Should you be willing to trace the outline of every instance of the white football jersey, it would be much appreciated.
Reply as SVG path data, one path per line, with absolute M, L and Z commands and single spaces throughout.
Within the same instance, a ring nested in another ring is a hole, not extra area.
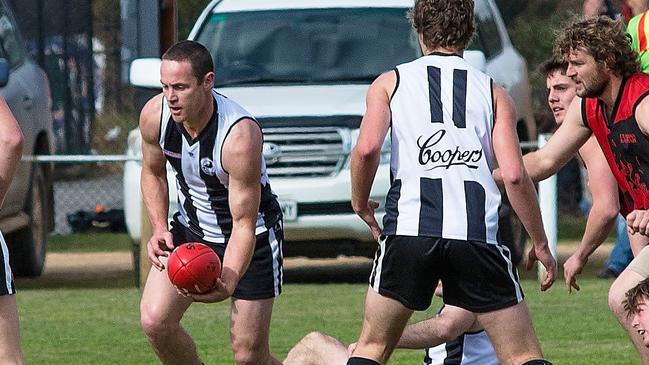
M 423 365 L 498 365 L 499 363 L 494 349 L 485 331 L 483 331 L 465 333 L 454 340 L 431 348 L 426 349 Z
M 233 126 L 244 118 L 254 119 L 248 112 L 235 102 L 213 90 L 214 105 L 214 115 L 197 138 L 192 139 L 182 125 L 173 121 L 167 101 L 163 97 L 163 102 L 159 143 L 167 160 L 175 170 L 179 210 L 174 216 L 174 220 L 209 242 L 221 243 L 227 241 L 232 231 L 232 219 L 228 202 L 229 173 L 222 167 L 221 152 L 224 141 Z M 281 210 L 274 194 L 271 189 L 266 171 L 264 158 L 260 153 L 262 167 L 260 173 L 261 201 L 257 218 L 256 235 L 264 232 L 281 218 Z
M 492 82 L 490 77 L 470 65 L 461 56 L 450 54 L 432 54 L 396 67 L 397 84 L 390 103 L 392 116 L 391 127 L 391 187 L 386 198 L 384 222 L 384 235 L 420 236 L 479 241 L 493 244 L 497 243 L 498 213 L 501 201 L 500 193 L 491 175 L 495 160 L 492 144 L 492 133 L 494 118 Z

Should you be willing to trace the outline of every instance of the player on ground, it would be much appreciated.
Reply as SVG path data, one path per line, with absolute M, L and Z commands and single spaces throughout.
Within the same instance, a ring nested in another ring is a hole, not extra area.
M 362 122 L 359 140 L 352 153 L 352 207 L 368 225 L 379 244 L 366 298 L 363 330 L 348 365 L 386 364 L 412 312 L 428 308 L 438 280 L 443 280 L 444 302 L 476 313 L 479 321 L 487 331 L 502 364 L 546 364 L 536 337 L 508 249 L 497 241 L 498 210 L 501 200 L 500 193 L 491 175 L 496 159 L 504 172 L 505 185 L 510 202 L 532 238 L 535 247 L 530 251 L 530 265 L 538 258 L 549 271 L 541 286 L 542 291 L 549 288 L 554 280 L 556 262 L 550 252 L 542 225 L 534 187 L 523 166 L 515 128 L 515 111 L 510 96 L 486 75 L 469 65 L 461 56 L 474 33 L 473 0 L 418 0 L 410 13 L 424 56 L 379 76 L 368 89 L 367 110 Z M 392 143 L 391 166 L 392 184 L 386 200 L 383 232 L 373 216 L 378 203 L 368 199 L 379 161 L 381 147 L 390 126 Z
M 235 363 L 240 364 L 281 364 L 269 354 L 269 327 L 274 299 L 281 291 L 282 266 L 281 245 L 283 235 L 280 206 L 270 188 L 262 154 L 262 131 L 256 120 L 238 104 L 213 90 L 214 79 L 213 62 L 208 50 L 197 42 L 183 41 L 174 45 L 163 55 L 160 73 L 163 92 L 149 101 L 141 112 L 140 127 L 143 138 L 143 161 L 141 182 L 144 201 L 154 234 L 147 244 L 148 256 L 153 266 L 148 276 L 141 302 L 141 323 L 145 333 L 161 361 L 166 364 L 200 364 L 195 343 L 179 322 L 192 301 L 215 302 L 231 298 L 230 334 Z M 221 277 L 215 289 L 209 293 L 181 296 L 169 281 L 165 268 L 168 252 L 179 244 L 190 241 L 201 242 L 211 246 L 221 258 L 223 265 Z M 165 165 L 167 161 L 175 169 L 178 192 L 179 209 L 168 228 L 168 190 Z
M 598 17 L 574 22 L 560 32 L 555 45 L 555 52 L 568 61 L 567 75 L 577 83 L 577 95 L 566 114 L 564 122 L 543 148 L 525 156 L 525 167 L 533 178 L 544 179 L 559 169 L 588 139 L 593 134 L 596 138 L 620 189 L 620 207 L 627 220 L 631 245 L 635 258 L 614 282 L 609 292 L 609 305 L 618 320 L 627 331 L 644 363 L 649 365 L 649 351 L 636 336 L 626 316 L 622 303 L 628 290 L 649 275 L 649 249 L 645 248 L 649 240 L 649 193 L 647 189 L 649 166 L 649 102 L 647 98 L 649 86 L 649 75 L 640 73 L 636 54 L 631 48 L 622 21 L 614 21 L 607 17 Z
M 423 365 L 442 365 L 446 364 L 469 365 L 499 365 L 495 351 L 485 331 L 477 322 L 475 314 L 458 307 L 450 306 L 443 306 L 435 317 L 431 318 L 406 326 L 396 348 L 425 349 Z M 292 348 L 284 361 L 284 365 L 344 365 L 348 360 L 350 350 L 354 349 L 356 344 L 352 344 L 349 348 L 333 337 L 317 332 L 313 332 L 308 334 Z M 441 296 L 441 285 L 437 286 L 436 295 Z
M 576 278 L 581 272 L 591 254 L 605 241 L 616 220 L 619 210 L 619 204 L 617 184 L 604 156 L 594 136 L 591 136 L 585 144 L 579 149 L 578 154 L 587 169 L 588 177 L 588 186 L 592 196 L 592 206 L 589 212 L 583 237 L 577 249 L 564 263 L 564 279 L 568 289 L 579 288 Z M 577 85 L 566 73 L 568 63 L 555 56 L 545 62 L 540 69 L 545 76 L 548 93 L 548 102 L 556 122 L 559 127 L 563 122 L 570 105 L 576 94 Z
M 631 317 L 631 326 L 637 331 L 641 338 L 645 347 L 649 347 L 649 335 L 647 332 L 649 329 L 649 279 L 644 279 L 625 294 L 626 298 L 624 302 L 624 307 L 628 317 Z
M 23 364 L 24 360 L 20 342 L 20 331 L 13 276 L 9 262 L 9 254 L 7 246 L 1 233 L 0 236 L 0 277 L 2 277 L 2 285 L 0 285 L 0 364 Z M 22 155 L 23 143 L 23 136 L 18 123 L 12 113 L 4 98 L 0 97 L 0 207 L 7 192 Z

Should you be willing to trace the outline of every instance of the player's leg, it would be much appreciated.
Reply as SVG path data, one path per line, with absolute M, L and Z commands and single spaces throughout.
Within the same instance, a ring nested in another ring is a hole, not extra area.
M 15 294 L 5 295 L 0 296 L 0 364 L 23 364 L 24 360 L 20 345 L 20 338 L 19 319 L 18 315 Z
M 232 349 L 233 350 L 235 363 L 239 365 L 252 365 L 257 364 L 278 365 L 282 363 L 271 355 L 269 345 L 269 334 L 274 298 L 269 299 L 253 300 L 233 299 L 231 310 L 231 320 L 230 329 Z
M 282 276 L 282 255 L 281 248 L 283 237 L 282 224 L 280 220 L 274 227 L 263 233 L 257 235 L 255 250 L 248 269 L 239 282 L 233 296 L 231 315 L 231 342 L 236 364 L 261 364 L 268 365 L 281 363 L 271 355 L 269 347 L 269 330 L 274 300 L 281 292 Z
M 347 348 L 343 343 L 332 337 L 319 332 L 311 332 L 301 339 L 288 353 L 282 365 L 345 365 L 348 359 Z
M 414 311 L 407 308 L 398 301 L 381 295 L 377 293 L 370 287 L 367 292 L 365 303 L 365 310 L 362 331 L 352 356 L 375 361 L 381 364 L 386 364 L 395 347 L 408 320 Z
M 161 361 L 166 364 L 185 364 L 192 365 L 200 363 L 195 344 L 193 340 L 180 324 L 183 315 L 192 302 L 179 294 L 168 278 L 166 270 L 160 271 L 152 267 L 147 278 L 140 305 L 140 321 L 145 334 Z M 161 259 L 166 266 L 166 258 L 161 258 Z
M 644 247 L 636 256 L 626 269 L 619 275 L 610 288 L 608 299 L 610 309 L 624 329 L 625 329 L 641 359 L 644 364 L 649 364 L 649 350 L 644 345 L 642 341 L 642 337 L 632 328 L 631 323 L 624 309 L 623 303 L 625 299 L 625 295 L 627 291 L 649 276 L 649 247 Z M 635 234 L 629 237 L 633 248 L 635 239 L 635 247 L 640 244 L 638 241 L 646 240 L 646 237 Z
M 515 365 L 522 364 L 528 361 L 539 359 L 543 357 L 540 345 L 531 322 L 530 315 L 526 303 L 523 301 L 513 306 L 485 313 L 478 314 L 478 321 L 484 327 L 488 334 L 493 346 L 502 365 Z

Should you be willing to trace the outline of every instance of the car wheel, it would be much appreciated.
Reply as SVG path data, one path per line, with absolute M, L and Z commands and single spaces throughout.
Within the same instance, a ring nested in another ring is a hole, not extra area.
M 525 254 L 527 235 L 522 223 L 506 201 L 505 201 L 501 207 L 499 222 L 499 231 L 501 243 L 508 247 L 511 253 L 511 258 L 514 265 L 519 265 L 521 262 Z
M 47 211 L 48 187 L 42 167 L 36 165 L 32 172 L 31 186 L 29 192 L 26 204 L 25 211 L 29 216 L 29 226 L 13 233 L 11 237 L 11 244 L 10 259 L 12 268 L 16 276 L 36 277 L 42 273 L 44 265 L 47 245 Z

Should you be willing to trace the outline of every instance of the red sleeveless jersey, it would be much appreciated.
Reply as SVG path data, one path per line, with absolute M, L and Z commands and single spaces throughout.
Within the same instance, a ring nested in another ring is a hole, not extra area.
M 649 93 L 649 75 L 638 73 L 623 80 L 620 91 L 611 114 L 606 116 L 605 104 L 597 98 L 583 98 L 582 103 L 582 113 L 584 124 L 590 128 L 595 136 L 603 152 L 619 186 L 621 213 L 625 216 L 633 210 L 638 209 L 649 209 L 649 138 L 639 129 L 635 114 L 636 107 Z

